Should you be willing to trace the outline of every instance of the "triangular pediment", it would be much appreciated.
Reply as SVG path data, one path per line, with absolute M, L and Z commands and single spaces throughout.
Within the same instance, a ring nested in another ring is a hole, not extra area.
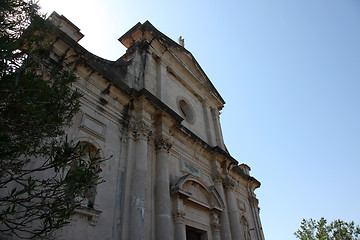
M 172 72 L 175 76 L 182 80 L 186 80 L 193 81 L 197 89 L 209 93 L 217 102 L 217 106 L 220 110 L 225 103 L 225 102 L 221 96 L 213 85 L 192 54 L 182 46 L 175 42 L 155 28 L 148 20 L 144 24 L 139 23 L 137 24 L 121 37 L 118 40 L 128 49 L 140 42 L 148 42 L 153 50 L 161 55 L 161 57 L 172 63 L 168 71 Z

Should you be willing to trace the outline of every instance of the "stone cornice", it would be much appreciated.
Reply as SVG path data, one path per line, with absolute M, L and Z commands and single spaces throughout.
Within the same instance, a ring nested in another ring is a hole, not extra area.
M 260 187 L 261 185 L 261 183 L 255 178 L 244 173 L 244 171 L 239 167 L 237 166 L 233 168 L 232 171 L 236 173 L 250 184 L 251 184 L 252 189 L 255 190 L 255 189 Z
M 125 93 L 131 96 L 136 95 L 137 90 L 133 89 L 128 86 L 123 82 L 119 80 L 119 76 L 125 77 L 130 74 L 126 69 L 130 62 L 131 61 L 124 61 L 120 62 L 107 60 L 100 57 L 90 52 L 80 45 L 74 40 L 65 33 L 59 29 L 55 31 L 55 35 L 58 41 L 60 39 L 71 47 L 79 56 L 78 62 L 87 66 L 96 72 L 114 85 Z M 110 67 L 113 71 L 107 71 Z M 58 64 L 58 62 L 54 61 Z

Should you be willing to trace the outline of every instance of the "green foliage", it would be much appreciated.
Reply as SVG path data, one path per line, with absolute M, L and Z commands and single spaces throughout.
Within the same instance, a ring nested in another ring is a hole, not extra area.
M 41 17 L 38 11 L 38 7 L 33 1 L 13 0 L 0 0 L 0 7 L 0 155 L 0 236 L 15 235 L 22 239 L 38 237 L 45 238 L 50 236 L 53 231 L 62 227 L 68 223 L 70 218 L 92 188 L 101 181 L 98 176 L 100 170 L 99 163 L 104 160 L 90 153 L 90 148 L 82 144 L 73 144 L 68 142 L 64 130 L 71 123 L 73 116 L 79 111 L 79 93 L 70 87 L 76 80 L 75 74 L 64 70 L 59 64 L 52 63 L 49 57 L 51 49 L 51 34 L 56 28 Z
M 294 233 L 297 238 L 303 240 L 360 240 L 360 230 L 359 226 L 355 226 L 355 222 L 345 222 L 341 220 L 336 220 L 328 224 L 326 219 L 322 218 L 318 221 L 311 219 L 307 220 L 303 219 L 301 223 L 300 229 Z

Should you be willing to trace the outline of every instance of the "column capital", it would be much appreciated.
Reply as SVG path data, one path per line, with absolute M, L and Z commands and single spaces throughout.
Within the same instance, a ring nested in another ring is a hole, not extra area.
M 175 223 L 184 223 L 184 220 L 185 212 L 179 210 L 175 210 L 174 212 L 173 210 L 172 216 L 173 214 L 173 219 Z
M 257 207 L 258 207 L 258 204 L 259 202 L 257 198 L 253 196 L 249 196 L 249 198 L 248 198 L 250 206 Z
M 151 136 L 152 136 L 152 132 L 150 128 L 145 122 L 142 121 L 134 124 L 132 124 L 132 131 L 133 135 L 136 140 L 142 140 L 149 141 Z
M 172 144 L 169 140 L 169 139 L 161 135 L 162 136 L 157 137 L 155 140 L 155 149 L 158 151 L 165 150 L 168 154 L 172 146 Z
M 226 177 L 224 180 L 224 185 L 225 189 L 230 190 L 234 190 L 235 185 L 235 181 L 230 178 L 231 177 Z
M 223 176 L 222 175 L 219 171 L 215 171 L 212 175 L 212 180 L 213 178 L 214 183 L 222 184 L 223 180 Z
M 219 232 L 221 227 L 221 224 L 219 223 L 219 219 L 217 215 L 218 214 L 212 213 L 211 214 L 211 227 L 212 231 Z
M 220 223 L 211 223 L 211 227 L 212 231 L 216 232 L 220 232 L 221 227 Z

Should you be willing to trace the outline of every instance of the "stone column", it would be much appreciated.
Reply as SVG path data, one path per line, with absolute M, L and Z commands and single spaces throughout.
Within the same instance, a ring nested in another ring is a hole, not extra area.
M 232 240 L 228 213 L 226 199 L 223 187 L 221 174 L 217 172 L 213 176 L 214 186 L 217 191 L 221 197 L 221 198 L 223 201 L 224 207 L 223 211 L 219 214 L 220 220 L 220 229 L 221 239 L 224 240 Z
M 211 214 L 211 222 L 212 238 L 214 240 L 221 240 L 220 229 L 221 229 L 221 225 L 219 223 L 219 219 L 217 215 L 218 214 L 212 213 Z
M 257 238 L 256 239 L 260 240 L 264 240 L 264 236 L 262 230 L 259 214 L 258 199 L 254 196 L 253 196 L 250 191 L 249 202 L 250 206 L 252 215 L 254 221 L 255 229 L 254 229 L 257 236 Z
M 130 220 L 130 216 L 131 212 L 130 209 L 132 198 L 131 193 L 132 195 L 132 184 L 133 180 L 132 175 L 134 167 L 135 157 L 135 135 L 132 130 L 134 130 L 132 125 L 130 125 L 129 128 L 130 129 L 127 138 L 127 145 L 126 154 L 124 157 L 124 161 L 126 161 L 125 176 L 124 192 L 123 197 L 123 202 L 122 207 L 123 211 L 121 212 L 122 216 L 121 223 L 120 221 L 121 234 L 119 238 L 120 239 L 128 239 L 129 231 L 130 231 L 129 224 L 125 224 L 123 223 L 128 223 Z
M 155 191 L 155 219 L 156 227 L 155 231 L 157 240 L 171 240 L 171 214 L 169 180 L 169 171 L 168 160 L 169 151 L 172 145 L 165 137 L 162 136 L 155 140 L 156 154 L 156 168 Z
M 185 213 L 182 211 L 181 211 L 178 210 L 173 212 L 174 228 L 174 240 L 186 240 L 186 230 L 184 220 Z
M 235 183 L 232 179 L 228 178 L 225 181 L 225 189 L 229 216 L 231 233 L 233 239 L 241 240 L 242 239 L 239 215 L 238 207 L 237 206 L 235 197 L 233 192 L 234 190 Z
M 142 122 L 134 129 L 134 134 L 136 139 L 135 146 L 135 163 L 134 170 L 132 178 L 131 197 L 130 210 L 130 216 L 129 239 L 136 240 L 145 240 L 145 213 L 146 185 L 147 163 L 147 151 L 148 139 L 152 133 L 147 126 Z

